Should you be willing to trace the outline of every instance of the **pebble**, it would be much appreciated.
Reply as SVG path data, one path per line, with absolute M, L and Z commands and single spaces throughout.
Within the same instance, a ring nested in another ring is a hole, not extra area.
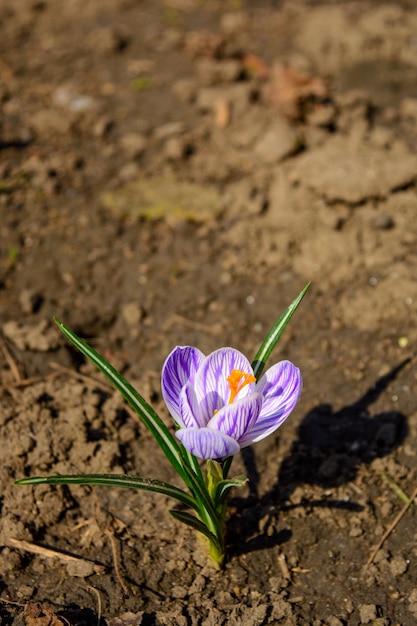
M 187 150 L 187 146 L 184 138 L 176 137 L 172 137 L 166 141 L 163 148 L 165 157 L 170 160 L 175 161 L 181 159 L 185 154 Z
M 402 100 L 400 104 L 400 113 L 402 117 L 407 117 L 417 121 L 417 98 L 406 97 Z
M 39 294 L 30 289 L 23 289 L 19 295 L 19 303 L 23 313 L 28 314 L 34 313 L 38 311 L 42 305 L 43 301 L 43 297 Z
M 5 323 L 2 328 L 5 336 L 16 345 L 19 350 L 25 350 L 25 349 L 43 352 L 55 349 L 59 344 L 59 337 L 54 328 L 50 328 L 48 320 L 41 320 L 38 324 L 29 326 L 29 325 L 20 326 L 16 321 L 12 320 Z
M 48 109 L 42 109 L 33 114 L 30 119 L 30 126 L 35 132 L 41 136 L 52 133 L 60 135 L 64 135 L 69 132 L 73 118 L 63 111 L 59 111 Z
M 154 132 L 155 139 L 160 140 L 165 140 L 173 136 L 178 135 L 183 133 L 185 129 L 185 126 L 183 122 L 170 122 L 162 125 L 156 128 Z
M 294 129 L 284 120 L 277 121 L 271 126 L 259 140 L 255 147 L 254 151 L 260 161 L 266 164 L 277 162 L 294 153 L 297 149 L 297 135 Z
M 243 28 L 246 28 L 249 20 L 249 17 L 247 13 L 243 11 L 233 11 L 224 13 L 220 20 L 220 28 L 225 34 L 230 35 L 235 33 L 239 33 Z
M 120 139 L 121 146 L 130 158 L 138 158 L 144 153 L 147 143 L 146 137 L 139 133 L 132 132 L 125 135 Z
M 394 222 L 393 218 L 389 215 L 385 213 L 379 213 L 371 219 L 371 225 L 374 229 L 379 230 L 388 230 L 394 228 Z
M 87 95 L 78 93 L 76 89 L 70 85 L 61 85 L 56 89 L 52 95 L 53 102 L 57 105 L 68 109 L 75 113 L 83 112 L 91 109 L 96 106 L 96 101 L 91 97 Z
M 412 590 L 410 594 L 408 599 L 410 612 L 417 614 L 417 588 L 413 590 Z
M 105 115 L 98 118 L 93 127 L 93 133 L 96 137 L 101 138 L 107 136 L 114 126 L 114 120 L 110 117 Z
M 399 556 L 394 556 L 390 562 L 389 563 L 392 574 L 395 577 L 400 576 L 406 572 L 408 567 L 408 563 L 407 563 L 406 559 L 401 556 L 397 555 Z
M 372 604 L 363 604 L 358 606 L 360 616 L 361 624 L 367 624 L 375 620 L 377 616 L 377 609 L 376 605 Z

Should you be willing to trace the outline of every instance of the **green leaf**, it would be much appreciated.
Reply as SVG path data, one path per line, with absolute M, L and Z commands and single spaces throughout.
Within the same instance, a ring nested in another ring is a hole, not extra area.
M 256 379 L 259 379 L 261 374 L 271 353 L 296 310 L 310 286 L 311 280 L 296 298 L 289 306 L 280 318 L 273 326 L 258 351 L 252 364 L 252 366 Z
M 218 537 L 222 535 L 221 526 L 214 505 L 206 486 L 204 482 L 200 482 L 199 478 L 194 473 L 193 469 L 186 465 L 184 465 L 184 469 L 187 475 L 189 481 L 188 483 L 197 503 L 199 506 L 199 514 L 203 521 L 211 532 Z
M 248 481 L 248 477 L 241 475 L 243 476 L 237 476 L 230 479 L 224 480 L 219 482 L 216 487 L 214 498 L 216 508 L 224 503 L 228 493 L 231 488 L 236 487 L 241 487 L 245 485 Z
M 190 452 L 180 443 L 180 450 L 183 460 L 188 467 L 192 469 L 201 484 L 204 484 L 204 480 L 200 466 L 197 458 Z
M 183 460 L 181 456 L 179 444 L 167 427 L 153 409 L 122 375 L 117 372 L 113 366 L 109 363 L 83 340 L 57 319 L 54 318 L 55 323 L 68 340 L 88 359 L 101 371 L 121 394 L 141 419 L 144 424 L 152 434 L 160 447 L 177 472 L 190 487 L 187 474 L 183 468 Z
M 79 474 L 77 475 L 61 475 L 46 477 L 30 477 L 17 480 L 14 484 L 21 485 L 52 484 L 61 485 L 68 485 L 72 484 L 83 485 L 97 485 L 113 487 L 118 487 L 143 490 L 157 492 L 174 498 L 193 509 L 198 510 L 197 504 L 191 495 L 184 491 L 170 484 L 160 481 L 136 476 L 112 474 Z
M 209 531 L 220 538 L 221 532 L 217 515 L 203 480 L 196 458 L 183 451 L 180 445 L 153 409 L 144 399 L 108 362 L 84 341 L 62 323 L 55 319 L 56 323 L 62 332 L 81 353 L 87 358 L 105 375 L 140 417 L 144 424 L 152 434 L 166 456 L 192 493 L 187 503 L 197 511 Z
M 231 465 L 234 457 L 232 456 L 225 458 L 222 463 L 223 473 L 223 478 L 226 479 L 230 470 Z
M 211 543 L 215 546 L 218 551 L 221 551 L 221 545 L 217 537 L 207 528 L 203 522 L 194 516 L 189 513 L 183 511 L 169 510 L 170 514 L 176 519 L 190 526 L 207 537 Z

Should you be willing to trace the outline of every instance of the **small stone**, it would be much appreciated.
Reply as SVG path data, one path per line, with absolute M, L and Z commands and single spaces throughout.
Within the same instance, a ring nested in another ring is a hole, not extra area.
M 162 125 L 157 128 L 154 133 L 155 139 L 160 140 L 165 140 L 171 137 L 182 134 L 185 129 L 184 122 L 170 122 Z
M 125 183 L 139 178 L 140 171 L 137 163 L 131 161 L 122 166 L 118 173 L 118 177 L 120 181 Z
M 67 571 L 70 576 L 75 577 L 79 577 L 81 578 L 90 576 L 95 573 L 95 564 L 89 561 L 83 559 L 78 560 L 70 561 L 67 564 Z
M 143 135 L 139 133 L 130 133 L 123 136 L 120 141 L 122 147 L 126 153 L 129 157 L 134 159 L 140 157 L 144 152 L 146 147 L 147 141 Z
M 407 117 L 417 121 L 417 98 L 406 97 L 402 100 L 400 106 L 400 115 L 403 117 Z
M 243 11 L 233 11 L 224 13 L 220 21 L 220 27 L 223 32 L 229 35 L 240 32 L 243 28 L 247 27 L 249 17 L 247 13 Z
M 410 612 L 417 614 L 417 589 L 413 589 L 410 594 L 408 599 Z
M 93 129 L 93 133 L 96 137 L 101 138 L 105 137 L 111 131 L 114 126 L 114 120 L 107 116 L 103 116 L 98 119 L 94 125 Z
M 126 323 L 130 326 L 137 326 L 140 321 L 142 313 L 141 312 L 141 308 L 138 302 L 134 301 L 133 302 L 127 303 L 122 307 L 121 312 L 123 318 Z
M 173 598 L 185 598 L 188 596 L 189 592 L 187 588 L 183 586 L 179 585 L 174 585 L 171 592 Z
M 408 565 L 407 560 L 400 556 L 396 556 L 394 557 L 393 557 L 389 564 L 393 576 L 395 577 L 400 576 L 406 572 L 408 567 Z
M 25 350 L 25 349 L 44 352 L 54 349 L 59 345 L 59 337 L 54 328 L 49 328 L 49 324 L 47 320 L 42 320 L 37 324 L 33 326 L 26 325 L 21 327 L 16 321 L 12 320 L 3 325 L 3 334 L 14 343 L 19 350 Z
M 65 84 L 58 87 L 54 92 L 52 98 L 54 103 L 59 106 L 70 110 L 75 113 L 79 113 L 94 108 L 96 105 L 96 101 L 91 97 L 87 95 L 78 93 L 76 89 L 71 85 L 65 85 Z
M 21 307 L 23 313 L 27 314 L 31 314 L 37 312 L 41 308 L 43 301 L 43 297 L 39 294 L 35 292 L 30 289 L 25 289 L 20 292 L 19 297 L 19 303 Z
M 54 133 L 63 135 L 69 132 L 73 119 L 66 111 L 62 110 L 58 111 L 49 109 L 42 109 L 33 114 L 30 120 L 30 125 L 36 133 L 42 136 L 47 134 Z
M 372 604 L 363 604 L 359 606 L 359 609 L 361 624 L 367 624 L 372 621 L 376 619 L 377 615 L 377 609 L 376 605 Z
M 299 141 L 297 134 L 291 126 L 284 120 L 277 120 L 259 140 L 255 147 L 254 152 L 263 163 L 272 163 L 277 162 L 295 153 L 298 149 Z
M 184 156 L 187 151 L 187 146 L 183 138 L 177 137 L 172 137 L 167 140 L 164 146 L 164 153 L 167 159 L 174 161 L 180 159 Z
M 389 215 L 385 213 L 379 213 L 371 219 L 371 223 L 372 227 L 377 230 L 388 230 L 394 228 L 394 222 L 393 218 Z

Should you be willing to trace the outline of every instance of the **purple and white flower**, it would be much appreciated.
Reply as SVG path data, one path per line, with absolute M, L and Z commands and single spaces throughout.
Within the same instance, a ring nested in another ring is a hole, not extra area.
M 175 348 L 166 359 L 162 372 L 162 394 L 169 410 L 179 427 L 175 434 L 187 450 L 200 459 L 219 459 L 236 454 L 240 449 L 257 442 L 272 434 L 287 418 L 297 403 L 301 393 L 302 381 L 299 369 L 288 361 L 281 361 L 273 366 L 256 382 L 251 365 L 245 356 L 233 348 L 221 348 L 206 356 L 199 349 L 189 346 Z

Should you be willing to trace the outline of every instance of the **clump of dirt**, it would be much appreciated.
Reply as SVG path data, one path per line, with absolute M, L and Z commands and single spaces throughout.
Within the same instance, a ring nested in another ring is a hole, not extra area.
M 0 320 L 1 430 L 0 613 L 3 624 L 35 626 L 66 624 L 150 625 L 309 624 L 316 626 L 414 624 L 417 613 L 415 547 L 416 409 L 415 342 L 417 239 L 415 220 L 417 170 L 416 9 L 412 4 L 358 2 L 220 2 L 107 0 L 61 3 L 18 0 L 0 5 Z M 168 515 L 169 501 L 162 496 L 102 488 L 17 487 L 12 482 L 21 476 L 92 472 L 130 473 L 177 481 L 153 440 L 120 398 L 59 335 L 51 320 L 56 315 L 113 363 L 170 423 L 160 392 L 159 375 L 165 357 L 175 345 L 196 345 L 206 353 L 223 345 L 235 346 L 252 358 L 269 327 L 311 278 L 314 284 L 272 358 L 290 358 L 303 372 L 304 392 L 298 408 L 276 435 L 245 451 L 234 460 L 234 472 L 249 475 L 249 486 L 231 495 L 227 561 L 223 572 L 212 570 L 195 535 Z

